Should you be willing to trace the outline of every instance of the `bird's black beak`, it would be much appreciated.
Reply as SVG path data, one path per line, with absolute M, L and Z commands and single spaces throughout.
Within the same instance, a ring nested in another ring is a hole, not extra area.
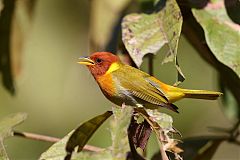
M 77 63 L 85 65 L 94 65 L 95 64 L 93 60 L 92 60 L 88 57 L 80 57 L 78 62 Z

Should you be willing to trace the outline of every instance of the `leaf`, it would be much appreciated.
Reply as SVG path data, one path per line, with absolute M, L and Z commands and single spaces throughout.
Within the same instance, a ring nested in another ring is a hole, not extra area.
M 114 28 L 117 24 L 122 15 L 123 10 L 124 10 L 131 1 L 132 0 L 120 0 L 116 1 L 108 0 L 100 0 L 102 1 L 96 0 L 92 0 L 91 3 L 90 24 L 90 35 L 91 47 L 90 45 L 91 52 L 105 50 L 106 45 L 108 44 L 110 40 L 113 33 Z M 114 35 L 116 36 L 115 38 L 118 36 Z
M 12 136 L 13 136 L 13 128 L 17 125 L 21 123 L 27 118 L 27 114 L 25 113 L 17 113 L 9 115 L 8 116 L 0 120 L 0 159 L 8 159 L 7 153 L 6 153 L 3 142 L 5 138 Z
M 225 114 L 230 120 L 234 120 L 233 121 L 238 119 L 239 116 L 240 118 L 240 108 L 238 104 L 236 99 L 234 97 L 231 91 L 226 86 L 222 85 L 221 85 L 223 93 L 224 93 L 223 96 L 223 101 L 222 101 L 224 105 L 223 107 L 222 107 Z
M 9 115 L 7 117 L 3 118 L 0 122 L 0 141 L 5 140 L 3 139 L 11 136 L 13 136 L 13 132 L 12 129 L 17 125 L 21 123 L 27 118 L 27 114 L 25 113 L 17 113 Z
M 112 140 L 112 155 L 113 159 L 118 160 L 125 159 L 128 151 L 130 150 L 128 142 L 128 135 L 127 131 L 129 126 L 133 110 L 131 106 L 127 106 L 123 105 L 122 108 L 113 107 L 113 116 L 115 118 L 111 121 L 110 125 Z
M 106 119 L 112 115 L 112 112 L 107 112 L 92 119 L 84 123 L 79 127 L 75 130 L 71 132 L 61 140 L 53 145 L 45 152 L 41 155 L 40 160 L 53 160 L 64 159 L 81 160 L 92 160 L 99 159 L 110 160 L 114 159 L 118 160 L 126 158 L 126 154 L 129 149 L 127 135 L 127 130 L 130 120 L 132 113 L 131 107 L 127 107 L 123 108 L 113 108 L 113 112 L 114 116 L 113 120 L 111 122 L 111 131 L 113 143 L 111 149 L 108 148 L 103 150 L 99 150 L 95 152 L 89 152 L 83 151 L 79 153 L 73 152 L 75 147 L 80 144 L 79 149 L 81 150 L 84 145 L 82 144 L 84 143 L 86 144 L 88 137 L 94 131 L 94 127 L 96 130 Z M 65 147 L 68 149 L 68 153 L 71 149 L 71 156 L 66 156 L 66 152 Z M 82 142 L 79 141 L 82 136 Z
M 173 118 L 170 116 L 164 113 L 162 113 L 157 110 L 146 109 L 146 111 L 151 118 L 156 122 L 159 124 L 159 125 L 165 132 L 174 131 L 172 124 L 173 122 Z
M 66 152 L 65 147 L 67 142 L 69 138 L 72 134 L 74 131 L 74 130 L 72 131 L 62 139 L 59 141 L 53 144 L 48 150 L 41 154 L 40 158 L 38 159 L 43 160 L 55 160 L 64 159 L 65 155 L 66 157 Z
M 52 160 L 63 159 L 66 155 L 66 150 L 67 152 L 67 158 L 71 158 L 74 159 L 74 157 L 76 154 L 77 153 L 72 153 L 77 145 L 78 146 L 79 146 L 78 150 L 81 151 L 89 139 L 100 125 L 107 119 L 112 115 L 112 112 L 108 111 L 103 114 L 97 116 L 84 123 L 77 128 L 77 129 L 72 131 L 62 139 L 58 142 L 52 145 L 47 151 L 43 153 L 40 157 L 41 160 L 54 159 Z M 83 153 L 83 157 L 84 156 L 88 154 Z M 80 155 L 78 154 L 77 154 L 78 156 Z
M 9 160 L 8 156 L 5 149 L 4 145 L 2 141 L 0 141 L 0 160 Z
M 111 154 L 111 150 L 105 150 L 97 153 L 89 152 L 82 152 L 75 154 L 74 158 L 71 160 L 114 160 Z M 122 159 L 120 160 L 125 160 L 123 159 Z
M 179 145 L 184 149 L 183 157 L 185 157 L 187 159 L 196 159 L 198 157 L 203 156 L 203 153 L 207 151 L 209 149 L 211 149 L 211 147 L 215 146 L 216 142 L 223 141 L 224 137 L 220 137 L 214 136 L 215 137 L 207 136 L 202 136 L 198 137 L 194 137 L 185 139 L 182 144 Z M 203 157 L 201 158 L 205 160 L 206 157 Z M 205 156 L 207 156 L 206 154 Z
M 15 0 L 5 0 L 4 3 L 4 7 L 2 11 L 1 10 L 0 23 L 0 66 L 0 70 L 3 86 L 12 94 L 16 93 L 15 92 L 15 89 L 13 79 L 11 67 L 10 47 L 10 43 L 11 29 L 12 16 L 14 11 Z
M 197 155 L 198 156 L 194 159 L 196 160 L 204 160 L 202 159 L 207 160 L 211 160 L 214 154 L 223 140 L 216 140 L 208 142 L 210 146 L 205 150 L 201 153 Z
M 74 131 L 71 131 L 71 132 L 58 142 L 52 145 L 46 152 L 42 153 L 42 154 L 39 159 L 42 160 L 63 160 L 66 155 L 65 147 L 68 140 Z M 103 151 L 95 152 L 88 152 L 84 151 L 79 153 L 73 153 L 72 158 L 70 159 L 75 160 L 93 160 L 97 159 L 112 160 L 111 158 L 111 154 L 109 150 L 101 150 Z
M 150 126 L 148 122 L 141 117 L 139 117 L 135 114 L 134 114 L 131 119 L 131 121 L 128 130 L 128 134 L 129 144 L 131 152 L 128 153 L 127 158 L 129 160 L 133 160 L 131 159 L 138 160 L 145 160 L 145 158 L 141 155 L 139 154 L 142 152 L 144 152 L 146 146 L 152 132 L 151 126 Z M 138 154 L 137 148 L 141 148 L 142 149 Z M 139 122 L 138 118 L 142 118 L 144 120 L 140 122 Z
M 162 160 L 169 160 L 164 149 L 163 142 L 165 140 L 165 136 L 162 131 L 161 128 L 157 122 L 153 121 L 146 111 L 147 110 L 145 110 L 142 108 L 135 108 L 135 111 L 141 115 L 150 125 L 154 131 L 156 135 L 160 149 L 161 154 L 162 158 Z
M 4 7 L 3 0 L 0 0 L 0 15 L 1 17 L 1 13 Z
M 75 147 L 78 147 L 78 152 L 81 152 L 84 146 L 95 132 L 103 123 L 105 120 L 109 118 L 112 114 L 112 112 L 108 111 L 101 115 L 99 115 L 97 116 L 84 123 L 77 128 L 72 134 L 69 139 L 66 145 L 67 157 L 66 155 L 65 159 L 70 159 L 73 151 L 74 151 Z
M 179 144 L 179 145 L 184 151 L 182 155 L 184 159 L 189 160 L 210 160 L 211 158 L 214 154 L 217 148 L 220 144 L 226 137 L 220 136 L 199 136 L 201 137 L 197 137 L 187 138 L 182 141 L 184 142 Z M 161 156 L 159 152 L 157 152 L 152 158 L 152 160 L 154 159 L 158 159 Z M 174 158 L 175 157 L 171 154 L 168 155 L 172 158 Z
M 15 5 L 15 8 L 13 18 L 11 24 L 12 25 L 11 30 L 11 35 L 10 40 L 11 38 L 10 48 L 11 54 L 10 52 L 11 62 L 11 67 L 12 75 L 14 79 L 18 77 L 20 74 L 22 70 L 22 57 L 23 53 L 24 45 L 28 38 L 28 35 L 31 34 L 31 30 L 33 19 L 33 12 L 36 0 L 24 0 L 22 1 L 17 1 Z
M 129 127 L 129 135 L 132 139 L 133 142 L 137 149 L 139 147 L 143 150 L 145 150 L 145 148 L 152 132 L 152 131 L 151 127 L 147 121 L 145 120 L 140 123 L 139 123 L 133 118 Z
M 228 16 L 225 8 L 223 0 L 218 0 L 218 1 L 214 3 L 208 2 L 208 4 L 202 9 L 196 10 L 198 9 L 192 9 L 193 14 L 204 30 L 206 40 L 209 47 L 218 60 L 224 64 L 229 67 L 240 77 L 240 25 L 236 24 L 233 22 L 231 20 Z
M 163 8 L 159 12 L 151 14 L 130 14 L 124 17 L 122 24 L 122 39 L 131 57 L 138 67 L 142 64 L 143 58 L 145 54 L 151 53 L 155 54 L 162 48 L 164 44 L 168 44 L 169 51 L 166 56 L 163 62 L 164 63 L 172 61 L 175 61 L 175 64 L 180 75 L 179 80 L 183 81 L 185 79 L 177 63 L 177 53 L 178 43 L 180 36 L 182 24 L 182 16 L 179 8 L 175 0 L 168 0 L 163 2 L 165 2 Z
M 164 143 L 164 149 L 167 151 L 175 153 L 177 159 L 178 158 L 180 157 L 179 153 L 183 152 L 183 150 L 176 145 L 180 142 L 179 141 L 172 138 L 172 136 L 168 136 L 169 132 L 174 133 L 176 132 L 172 125 L 173 121 L 172 117 L 164 113 L 159 112 L 158 110 L 154 110 L 146 109 L 146 111 L 153 121 L 157 122 L 159 126 L 160 126 L 163 133 L 161 133 L 165 136 Z

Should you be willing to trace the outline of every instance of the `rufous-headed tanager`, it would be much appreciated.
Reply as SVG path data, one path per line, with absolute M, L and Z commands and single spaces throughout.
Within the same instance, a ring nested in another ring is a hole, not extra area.
M 218 98 L 222 93 L 218 92 L 202 90 L 194 90 L 184 89 L 165 84 L 154 77 L 140 70 L 125 64 L 123 64 L 117 56 L 111 53 L 107 52 L 97 52 L 88 57 L 81 57 L 78 63 L 86 65 L 95 79 L 104 95 L 108 99 L 115 104 L 120 106 L 124 103 L 127 105 L 137 106 L 141 106 L 152 109 L 160 107 L 164 107 L 177 112 L 178 107 L 171 103 L 179 100 L 183 98 L 190 98 L 203 99 L 214 100 Z

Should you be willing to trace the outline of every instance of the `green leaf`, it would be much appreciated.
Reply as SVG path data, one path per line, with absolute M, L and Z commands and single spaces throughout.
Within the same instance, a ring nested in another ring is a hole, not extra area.
M 13 132 L 12 129 L 17 125 L 21 123 L 27 118 L 27 114 L 25 113 L 16 113 L 14 114 L 8 115 L 8 116 L 2 119 L 1 118 L 0 125 L 0 141 L 5 140 L 3 139 L 11 136 L 13 136 Z
M 74 158 L 70 159 L 73 160 L 116 160 L 114 159 L 113 159 L 111 154 L 111 150 L 106 150 L 99 152 L 95 153 L 91 152 L 82 152 L 75 154 Z M 126 160 L 124 159 L 126 158 L 122 159 L 120 160 Z
M 8 116 L 0 120 L 0 159 L 8 159 L 7 153 L 6 153 L 3 142 L 5 138 L 12 136 L 13 136 L 13 128 L 17 125 L 21 123 L 27 118 L 27 114 L 25 113 L 17 113 L 9 115 Z
M 9 160 L 8 156 L 5 149 L 4 145 L 2 141 L 0 141 L 0 160 Z
M 162 113 L 161 113 L 157 110 L 151 110 L 147 109 L 145 110 L 142 108 L 136 108 L 135 110 L 146 120 L 147 120 L 153 129 L 155 133 L 156 134 L 160 149 L 161 155 L 163 159 L 168 159 L 166 154 L 166 150 L 167 151 L 175 153 L 175 157 L 176 159 L 180 158 L 180 157 L 179 153 L 183 152 L 183 150 L 177 146 L 177 145 L 179 141 L 175 139 L 172 138 L 172 132 L 175 132 L 172 125 L 173 121 L 172 117 L 166 114 Z
M 240 27 L 239 25 L 234 23 L 228 16 L 224 5 L 224 1 L 222 0 L 218 0 L 218 2 L 214 3 L 209 2 L 203 9 L 192 9 L 193 14 L 204 30 L 206 40 L 209 47 L 217 59 L 224 64 L 229 67 L 240 77 Z
M 41 154 L 40 158 L 38 159 L 43 160 L 55 160 L 64 159 L 65 155 L 66 157 L 66 152 L 65 147 L 67 142 L 69 138 L 72 134 L 74 131 L 74 130 L 72 131 L 62 139 L 59 141 L 53 144 L 48 150 Z
M 172 127 L 173 120 L 174 119 L 170 116 L 164 113 L 162 113 L 157 110 L 146 109 L 146 111 L 151 118 L 156 122 L 158 123 L 158 124 L 166 133 L 170 131 L 173 131 L 173 125 Z
M 122 108 L 113 107 L 113 111 L 114 119 L 111 121 L 110 126 L 112 138 L 112 157 L 116 160 L 126 159 L 126 155 L 129 150 L 130 150 L 128 142 L 128 135 L 127 131 L 129 126 L 133 110 L 131 106 L 124 106 L 124 104 Z
M 99 115 L 97 116 L 84 123 L 81 125 L 73 132 L 68 141 L 66 147 L 67 154 L 71 157 L 72 152 L 74 151 L 75 147 L 78 147 L 78 152 L 81 152 L 84 146 L 95 132 L 103 123 L 106 120 L 112 115 L 112 112 L 108 111 L 101 115 Z
M 164 148 L 168 151 L 178 154 L 184 151 L 180 148 L 175 145 L 177 145 L 179 141 L 176 140 L 172 138 L 173 137 L 168 135 L 173 132 L 174 133 L 178 133 L 173 127 L 172 122 L 173 124 L 173 118 L 170 116 L 164 113 L 159 112 L 158 110 L 154 110 L 146 109 L 146 111 L 153 121 L 155 122 L 161 127 L 160 134 L 163 133 L 162 137 L 166 138 L 163 140 Z M 180 156 L 179 154 L 178 156 Z
M 223 94 L 224 92 L 223 97 L 223 102 L 224 106 L 222 107 L 225 114 L 230 120 L 234 120 L 233 121 L 238 119 L 239 116 L 240 118 L 240 108 L 238 104 L 231 91 L 226 87 L 224 87 Z
M 41 155 L 39 159 L 42 160 L 63 160 L 66 155 L 66 152 L 65 147 L 67 142 L 74 131 L 73 129 L 67 136 L 66 136 L 58 142 L 54 144 L 45 152 Z M 95 152 L 88 152 L 84 151 L 79 153 L 73 153 L 72 158 L 70 159 L 75 160 L 92 160 L 101 159 L 108 160 L 112 160 L 111 157 L 111 152 L 108 150 L 101 150 L 103 151 Z
M 77 147 L 78 145 L 78 151 L 81 151 L 89 139 L 93 134 L 102 124 L 102 123 L 112 115 L 112 112 L 108 111 L 103 114 L 97 116 L 84 123 L 77 128 L 77 129 L 72 131 L 60 141 L 52 145 L 47 151 L 43 153 L 40 157 L 41 160 L 45 160 L 49 159 L 54 160 L 63 159 L 67 157 L 68 159 L 72 157 L 73 160 L 76 154 L 78 158 L 80 156 L 86 157 L 91 155 L 86 153 L 78 154 L 77 154 L 73 152 L 76 146 Z
M 178 5 L 175 0 L 167 0 L 164 7 L 158 12 L 151 14 L 131 14 L 124 17 L 122 24 L 122 39 L 131 57 L 138 67 L 142 64 L 142 59 L 146 54 L 151 53 L 155 54 L 162 48 L 164 44 L 168 44 L 169 51 L 166 56 L 163 62 L 164 63 L 172 61 L 175 61 L 175 64 L 180 75 L 179 80 L 184 81 L 184 76 L 181 71 L 177 62 L 177 53 L 178 43 L 180 36 L 182 24 L 182 16 Z

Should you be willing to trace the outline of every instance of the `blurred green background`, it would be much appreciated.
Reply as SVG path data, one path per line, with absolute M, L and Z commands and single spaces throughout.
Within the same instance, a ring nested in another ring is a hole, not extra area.
M 17 92 L 15 96 L 11 96 L 1 85 L 0 94 L 1 117 L 11 113 L 20 112 L 24 112 L 28 113 L 28 118 L 24 123 L 17 127 L 17 130 L 42 134 L 57 137 L 62 137 L 83 122 L 110 109 L 114 106 L 104 97 L 91 75 L 85 67 L 81 66 L 76 63 L 79 56 L 89 55 L 89 13 L 90 7 L 87 0 L 72 0 L 68 1 L 62 0 L 42 0 L 35 4 L 34 18 L 31 28 L 28 32 L 21 59 L 21 71 L 16 80 L 16 86 Z M 183 138 L 192 136 L 211 135 L 207 128 L 208 126 L 231 127 L 230 122 L 226 119 L 221 110 L 221 104 L 220 100 L 216 101 L 192 100 L 187 99 L 176 103 L 179 108 L 180 114 L 176 114 L 163 109 L 163 111 L 173 116 L 174 120 L 174 126 L 182 133 Z M 178 59 L 186 78 L 180 87 L 196 89 L 218 90 L 218 77 L 216 71 L 205 62 L 201 58 L 182 35 L 179 46 Z M 37 159 L 52 143 L 35 141 L 13 137 L 5 141 L 6 149 L 11 159 Z M 157 78 L 169 84 L 174 84 L 176 77 L 176 71 L 173 63 L 161 65 L 161 61 L 164 56 L 159 54 L 154 59 L 154 73 Z M 110 146 L 111 140 L 107 123 L 100 128 L 90 141 L 90 144 L 102 147 Z M 223 143 L 218 150 L 213 159 L 236 159 L 240 153 L 240 149 L 230 144 Z M 149 144 L 148 154 L 151 155 L 159 149 L 155 138 L 153 135 Z M 145 59 L 142 69 L 147 71 L 147 62 Z

